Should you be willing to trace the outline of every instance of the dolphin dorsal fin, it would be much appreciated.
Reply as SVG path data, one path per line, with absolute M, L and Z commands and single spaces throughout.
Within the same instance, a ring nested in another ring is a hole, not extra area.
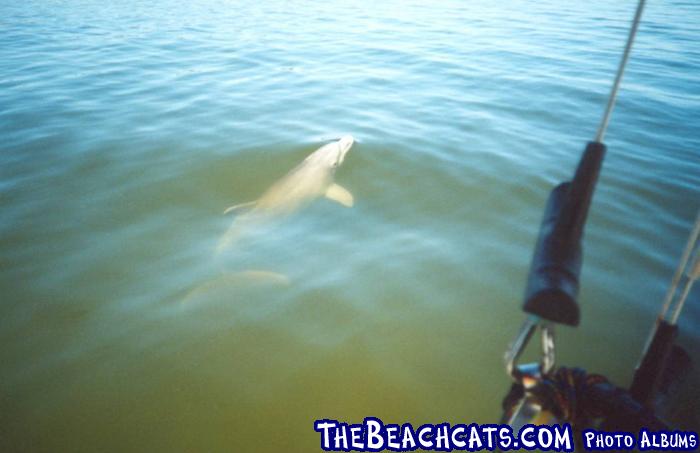
M 329 199 L 337 202 L 347 207 L 352 207 L 354 203 L 354 197 L 348 190 L 337 184 L 333 184 L 326 190 L 325 196 Z
M 223 213 L 225 215 L 234 211 L 248 207 L 256 204 L 258 202 L 256 201 L 250 201 L 252 202 L 248 202 L 235 205 L 229 207 L 224 210 Z

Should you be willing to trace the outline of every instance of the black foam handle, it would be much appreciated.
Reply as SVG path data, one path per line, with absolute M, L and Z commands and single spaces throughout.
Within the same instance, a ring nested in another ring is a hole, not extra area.
M 523 310 L 547 320 L 568 325 L 577 326 L 580 321 L 580 313 L 577 301 L 579 286 L 579 277 L 582 261 L 582 238 L 587 215 L 606 149 L 604 144 L 596 142 L 589 142 L 582 156 L 572 181 L 563 183 L 555 187 L 550 194 L 545 211 L 528 277 Z

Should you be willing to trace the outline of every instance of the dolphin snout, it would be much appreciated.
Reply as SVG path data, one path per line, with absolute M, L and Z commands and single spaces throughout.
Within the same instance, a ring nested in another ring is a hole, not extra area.
M 343 154 L 347 153 L 347 151 L 351 148 L 354 143 L 354 138 L 350 135 L 345 135 L 339 139 L 338 143 Z

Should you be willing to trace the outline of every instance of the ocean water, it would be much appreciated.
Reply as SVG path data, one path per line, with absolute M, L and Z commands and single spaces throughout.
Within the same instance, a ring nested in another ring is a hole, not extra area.
M 594 136 L 634 12 L 635 2 L 576 1 L 300 2 L 267 1 L 120 2 L 48 1 L 0 1 L 0 451 L 316 451 L 320 442 L 312 421 L 328 417 L 357 423 L 370 414 L 395 423 L 496 422 L 509 384 L 501 358 L 524 316 L 520 309 L 525 279 L 548 190 L 571 176 L 584 144 Z M 648 4 L 607 135 L 608 152 L 590 213 L 584 245 L 580 327 L 557 330 L 558 363 L 605 374 L 620 386 L 627 386 L 700 206 L 700 3 L 665 0 Z M 224 207 L 253 200 L 315 149 L 347 133 L 357 139 L 335 179 L 356 197 L 353 209 L 321 198 L 290 216 L 273 221 L 221 255 L 214 247 L 236 216 L 222 216 Z M 683 382 L 664 415 L 678 428 L 700 430 L 700 374 L 696 370 Z M 700 295 L 694 291 L 682 316 L 680 340 L 697 364 L 700 359 Z

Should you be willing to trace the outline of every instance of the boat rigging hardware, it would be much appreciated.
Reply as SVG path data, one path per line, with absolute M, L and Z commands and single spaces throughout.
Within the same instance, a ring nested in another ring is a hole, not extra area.
M 623 75 L 640 22 L 645 0 L 638 0 L 636 11 L 599 128 L 593 141 L 588 143 L 571 181 L 561 183 L 551 191 L 544 214 L 527 281 L 523 309 L 527 314 L 527 318 L 505 354 L 506 371 L 514 381 L 506 401 L 513 403 L 504 414 L 503 421 L 516 429 L 527 423 L 545 419 L 554 420 L 558 417 L 544 408 L 536 394 L 537 388 L 551 381 L 550 377 L 559 375 L 554 370 L 555 353 L 554 332 L 554 323 L 576 326 L 580 323 L 580 313 L 577 301 L 579 278 L 582 262 L 582 238 L 588 212 L 606 149 L 603 142 Z M 518 361 L 538 326 L 541 331 L 541 357 L 539 362 L 519 365 Z M 689 276 L 700 274 L 700 258 L 696 259 Z
M 522 385 L 526 388 L 530 388 L 536 384 L 542 377 L 548 375 L 554 367 L 555 357 L 554 326 L 548 322 L 544 322 L 535 316 L 529 316 L 522 325 L 518 333 L 506 352 L 504 359 L 507 372 L 513 379 L 517 383 Z M 538 326 L 540 327 L 541 335 L 541 357 L 539 362 L 520 365 L 516 364 L 518 360 L 528 344 Z
M 674 275 L 659 315 L 659 319 L 666 321 L 673 325 L 677 324 L 678 319 L 690 291 L 694 283 L 700 276 L 700 244 L 697 242 L 700 235 L 700 211 L 696 215 L 695 223 L 683 253 L 678 267 Z M 687 279 L 680 294 L 676 299 L 678 289 L 684 276 Z M 691 256 L 695 257 L 691 262 Z
M 663 386 L 664 376 L 674 355 L 685 354 L 675 342 L 678 332 L 677 322 L 686 300 L 694 283 L 700 276 L 700 245 L 698 241 L 700 234 L 700 212 L 698 212 L 695 223 L 664 301 L 662 308 L 652 329 L 643 351 L 642 357 L 636 369 L 630 389 L 631 395 L 637 400 L 649 407 L 654 407 L 656 398 Z M 686 282 L 682 283 L 684 277 Z
M 518 431 L 527 424 L 536 421 L 550 424 L 559 422 L 552 413 L 544 409 L 537 395 L 533 393 L 551 373 L 554 367 L 555 359 L 554 327 L 552 323 L 543 321 L 536 316 L 532 315 L 527 317 L 521 328 L 505 354 L 505 362 L 506 368 L 514 383 L 511 389 L 511 394 L 519 395 L 513 401 L 514 406 L 507 411 L 502 421 Z M 541 333 L 541 356 L 539 362 L 520 364 L 516 363 L 539 326 Z

